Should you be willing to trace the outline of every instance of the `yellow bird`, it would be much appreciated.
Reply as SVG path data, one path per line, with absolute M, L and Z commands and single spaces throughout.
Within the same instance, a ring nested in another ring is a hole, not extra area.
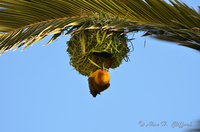
M 88 79 L 89 84 L 90 92 L 93 96 L 94 97 L 96 97 L 96 95 L 105 90 L 110 86 L 110 76 L 108 72 L 104 69 L 104 64 L 103 64 L 101 69 L 99 69 L 93 73 L 94 72 L 91 72 L 90 77 Z

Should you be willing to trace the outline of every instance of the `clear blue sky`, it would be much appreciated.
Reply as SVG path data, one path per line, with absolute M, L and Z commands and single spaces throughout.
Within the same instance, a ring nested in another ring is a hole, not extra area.
M 200 72 L 199 68 L 200 64 L 200 53 L 192 49 L 186 48 L 170 42 L 161 41 L 148 37 L 140 37 L 141 33 L 135 34 L 135 38 L 132 42 L 134 46 L 134 51 L 130 55 L 130 62 L 125 62 L 119 67 L 110 72 L 111 80 L 111 85 L 109 89 L 103 92 L 94 99 L 89 92 L 87 77 L 82 76 L 69 65 L 69 57 L 66 51 L 67 47 L 66 42 L 70 36 L 64 37 L 59 39 L 47 46 L 40 46 L 48 42 L 49 37 L 21 52 L 20 49 L 14 52 L 10 51 L 0 57 L 0 132 L 94 132 L 182 132 L 194 127 L 197 120 L 200 119 L 200 107 L 199 103 L 200 97 L 200 93 L 199 80 Z M 192 127 L 186 127 L 180 128 L 171 126 L 174 121 L 187 123 L 188 124 L 192 122 Z M 197 0 L 181 0 L 196 9 L 200 2 Z M 168 126 L 160 126 L 154 127 L 146 125 L 152 121 L 157 124 L 161 125 L 161 122 L 166 121 Z M 138 123 L 141 121 L 146 124 L 142 128 Z M 144 49 L 144 42 L 146 39 L 146 46 Z

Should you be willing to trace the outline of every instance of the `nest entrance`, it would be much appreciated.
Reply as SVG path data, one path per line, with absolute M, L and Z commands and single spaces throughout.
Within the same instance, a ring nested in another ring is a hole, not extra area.
M 93 52 L 93 55 L 97 57 L 101 57 L 107 59 L 112 57 L 112 54 L 111 53 L 103 52 Z

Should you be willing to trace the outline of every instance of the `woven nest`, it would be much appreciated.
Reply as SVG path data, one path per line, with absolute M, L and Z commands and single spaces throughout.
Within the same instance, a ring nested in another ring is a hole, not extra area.
M 67 52 L 69 53 L 70 57 L 70 63 L 80 74 L 85 76 L 89 76 L 91 71 L 93 67 L 93 65 L 95 65 L 93 71 L 95 71 L 101 67 L 102 63 L 104 63 L 105 68 L 107 68 L 109 64 L 109 68 L 115 68 L 119 66 L 122 62 L 124 58 L 127 62 L 128 60 L 128 54 L 130 50 L 127 44 L 128 40 L 127 35 L 123 32 L 125 31 L 112 31 L 106 30 L 102 28 L 97 28 L 99 29 L 86 29 L 79 32 L 73 33 L 70 39 L 67 43 L 68 47 Z M 92 25 L 88 25 L 89 28 Z M 102 27 L 104 26 L 103 24 Z

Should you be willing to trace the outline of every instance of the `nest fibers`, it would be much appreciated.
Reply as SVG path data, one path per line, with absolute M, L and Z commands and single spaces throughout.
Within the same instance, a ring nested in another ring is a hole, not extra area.
M 95 71 L 101 67 L 102 63 L 104 63 L 104 66 L 107 67 L 110 65 L 110 68 L 115 68 L 119 66 L 122 62 L 124 58 L 127 62 L 128 60 L 128 53 L 130 52 L 130 48 L 128 47 L 127 43 L 129 40 L 126 35 L 124 29 L 122 30 L 115 30 L 114 28 L 110 28 L 110 25 L 121 21 L 118 17 L 112 18 L 107 15 L 106 17 L 104 13 L 99 13 L 101 14 L 94 14 L 94 16 L 87 20 L 81 25 L 77 26 L 73 33 L 72 32 L 70 40 L 67 43 L 68 47 L 67 52 L 69 53 L 70 57 L 70 63 L 80 74 L 85 76 L 89 76 L 91 71 L 93 67 L 93 65 L 95 65 L 93 71 Z

